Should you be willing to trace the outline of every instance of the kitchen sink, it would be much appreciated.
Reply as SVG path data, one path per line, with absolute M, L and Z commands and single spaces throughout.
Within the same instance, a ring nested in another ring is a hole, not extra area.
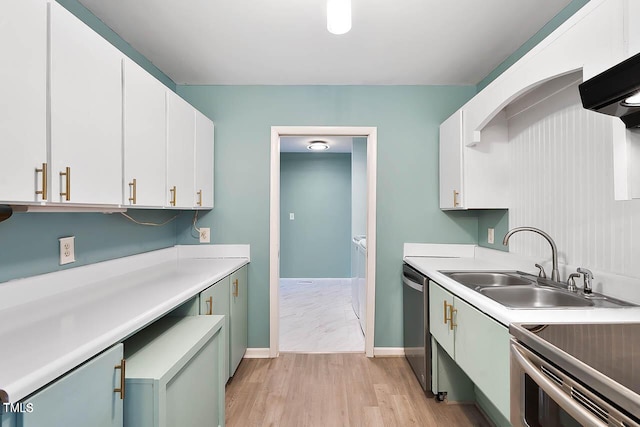
M 484 287 L 521 285 L 531 285 L 535 283 L 535 280 L 526 279 L 517 272 L 477 272 L 442 272 L 446 275 L 460 283 L 470 287 L 474 287 L 479 286 Z
M 634 307 L 637 305 L 596 293 L 585 294 L 581 291 L 573 292 L 569 291 L 565 284 L 538 277 L 530 274 L 518 271 L 441 271 L 441 273 L 477 292 L 509 308 L 530 309 L 577 308 L 611 308 Z
M 567 307 L 591 307 L 595 305 L 593 300 L 586 299 L 580 295 L 567 292 L 557 289 L 545 288 L 533 286 L 517 286 L 515 287 L 500 287 L 479 289 L 478 292 L 508 307 L 519 308 L 544 308 Z

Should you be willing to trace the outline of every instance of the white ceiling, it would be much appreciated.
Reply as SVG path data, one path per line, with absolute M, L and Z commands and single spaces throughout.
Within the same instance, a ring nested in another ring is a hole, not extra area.
M 78 0 L 178 84 L 271 84 L 275 85 L 314 84 L 476 84 L 534 34 L 571 0 L 352 0 L 353 27 L 349 33 L 337 37 L 326 30 L 326 0 Z
M 352 141 L 353 137 L 349 136 L 289 136 L 280 138 L 280 152 L 303 153 L 307 153 L 311 154 L 320 153 L 352 153 Z M 316 141 L 319 140 L 326 142 L 330 147 L 328 150 L 315 152 L 311 151 L 306 148 L 311 141 Z

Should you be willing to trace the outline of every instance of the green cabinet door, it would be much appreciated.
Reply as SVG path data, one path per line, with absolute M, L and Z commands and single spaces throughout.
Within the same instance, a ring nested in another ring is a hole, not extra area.
M 247 265 L 232 273 L 230 277 L 230 288 L 231 292 L 230 301 L 230 360 L 229 359 L 230 377 L 234 374 L 247 349 L 248 341 L 248 288 Z
M 509 337 L 508 329 L 462 300 L 455 297 L 455 321 L 457 325 L 455 333 L 455 361 L 476 385 L 507 419 L 509 419 L 510 409 L 510 382 Z
M 16 427 L 16 418 L 14 413 L 10 413 L 4 412 L 0 417 L 0 426 L 3 427 Z
M 429 317 L 429 325 L 432 336 L 436 339 L 442 348 L 448 353 L 451 358 L 455 358 L 454 345 L 454 338 L 455 330 L 451 326 L 451 322 L 450 318 L 454 301 L 453 295 L 431 280 L 429 283 L 429 304 L 430 308 Z
M 225 379 L 225 384 L 229 377 L 229 359 L 230 337 L 230 326 L 231 322 L 230 315 L 230 277 L 228 276 L 214 284 L 200 293 L 199 297 L 200 315 L 225 315 L 225 324 L 222 329 L 220 337 L 224 344 L 226 351 L 224 364 L 227 375 Z
M 25 427 L 57 427 L 80 426 L 105 427 L 123 427 L 123 401 L 119 392 L 113 390 L 121 387 L 121 370 L 113 368 L 120 365 L 123 357 L 123 344 L 117 344 L 54 382 L 42 390 L 23 400 L 33 405 L 33 413 L 17 413 L 18 425 Z

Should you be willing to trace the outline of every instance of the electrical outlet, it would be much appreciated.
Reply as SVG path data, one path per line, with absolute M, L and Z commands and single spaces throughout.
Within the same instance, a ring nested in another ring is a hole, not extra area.
M 199 238 L 200 243 L 210 243 L 210 228 L 201 227 L 200 229 Z
M 488 228 L 488 244 L 493 244 L 495 243 L 494 234 L 494 228 Z
M 75 246 L 74 242 L 75 238 L 73 235 L 69 237 L 59 238 L 60 252 L 60 265 L 63 265 L 75 262 Z
M 289 220 L 294 220 L 295 218 L 295 217 L 294 213 L 289 213 Z

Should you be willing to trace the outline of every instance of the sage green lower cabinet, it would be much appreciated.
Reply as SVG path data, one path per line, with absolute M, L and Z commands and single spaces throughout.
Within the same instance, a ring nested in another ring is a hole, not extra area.
M 233 376 L 246 351 L 248 344 L 248 283 L 247 266 L 244 266 L 230 275 L 231 283 L 230 314 L 230 358 L 229 360 L 230 376 Z
M 120 392 L 113 391 L 121 387 L 120 367 L 123 356 L 123 344 L 117 344 L 49 385 L 40 391 L 22 401 L 26 404 L 32 404 L 33 412 L 16 413 L 17 425 L 23 427 L 56 427 L 79 426 L 106 427 L 119 427 L 123 425 L 123 403 Z
M 4 412 L 0 417 L 0 426 L 3 427 L 16 427 L 17 425 L 15 414 L 13 413 Z
M 127 361 L 126 378 L 126 392 L 124 402 L 124 427 L 175 427 L 225 426 L 225 383 L 226 373 L 224 362 L 226 347 L 220 333 L 225 323 L 225 316 L 214 316 L 164 317 L 125 341 L 125 353 Z
M 493 420 L 499 424 L 509 419 L 510 397 L 509 336 L 508 329 L 501 324 L 443 288 L 431 280 L 429 284 L 430 312 L 430 330 L 434 338 L 438 343 L 465 373 L 488 400 L 506 420 Z
M 225 370 L 226 374 L 224 379 L 226 383 L 232 373 L 230 372 L 229 367 L 230 329 L 231 328 L 230 313 L 230 277 L 228 276 L 213 285 L 203 291 L 199 295 L 199 315 L 221 315 L 225 316 L 226 320 L 225 324 L 221 333 L 221 339 L 225 344 L 226 351 L 224 361 Z

